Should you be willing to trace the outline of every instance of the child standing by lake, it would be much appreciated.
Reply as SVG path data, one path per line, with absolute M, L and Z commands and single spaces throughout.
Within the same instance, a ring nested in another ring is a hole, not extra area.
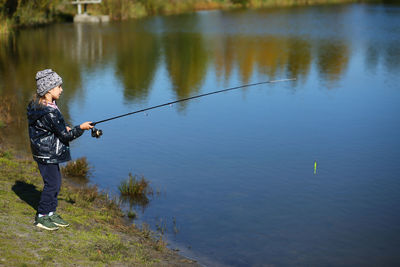
M 68 127 L 56 103 L 63 91 L 61 86 L 63 82 L 61 77 L 55 72 L 50 69 L 37 72 L 36 77 L 37 90 L 35 96 L 29 104 L 27 109 L 27 113 L 29 125 L 29 135 L 33 157 L 37 164 L 44 182 L 44 187 L 41 196 L 35 221 L 35 225 L 46 230 L 57 230 L 59 226 L 64 227 L 70 225 L 56 213 L 57 203 L 57 197 L 59 193 L 61 185 L 61 176 L 59 163 L 65 162 L 71 160 L 69 142 L 81 136 L 85 130 L 92 129 L 91 122 L 86 122 L 72 128 Z

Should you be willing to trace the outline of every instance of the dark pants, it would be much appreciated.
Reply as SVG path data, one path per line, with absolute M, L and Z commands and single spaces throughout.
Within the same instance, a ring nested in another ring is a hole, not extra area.
M 44 187 L 41 196 L 38 208 L 38 214 L 47 214 L 50 212 L 55 212 L 58 203 L 57 198 L 60 190 L 61 184 L 61 176 L 60 169 L 58 164 L 44 164 L 38 163 L 39 169 L 44 182 Z

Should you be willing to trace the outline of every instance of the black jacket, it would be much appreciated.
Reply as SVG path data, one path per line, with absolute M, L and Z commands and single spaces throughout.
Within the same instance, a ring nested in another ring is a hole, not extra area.
M 77 138 L 82 135 L 84 131 L 79 126 L 75 126 L 71 131 L 67 132 L 65 121 L 62 115 L 58 109 L 51 107 L 38 105 L 33 102 L 31 102 L 28 106 L 27 110 L 29 135 L 33 157 L 37 162 L 44 164 L 55 164 L 68 161 L 71 159 L 69 146 L 69 142 Z

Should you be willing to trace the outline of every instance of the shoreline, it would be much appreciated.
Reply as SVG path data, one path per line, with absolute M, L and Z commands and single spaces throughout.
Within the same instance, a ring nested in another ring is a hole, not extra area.
M 102 4 L 96 5 L 89 5 L 87 9 L 87 14 L 95 16 L 108 16 L 111 21 L 120 21 L 143 18 L 159 15 L 175 15 L 189 13 L 193 13 L 201 11 L 251 9 L 301 7 L 301 6 L 328 5 L 359 3 L 383 3 L 392 1 L 390 0 L 282 0 L 278 1 L 274 0 L 205 0 L 199 1 L 187 0 L 158 2 L 143 4 L 139 1 L 131 1 L 125 0 L 123 4 L 117 4 L 114 2 L 105 0 Z M 9 34 L 16 30 L 24 28 L 31 28 L 49 25 L 60 22 L 73 22 L 76 15 L 76 11 L 74 6 L 57 2 L 46 8 L 31 10 L 29 6 L 20 5 L 13 13 L 6 14 L 0 5 L 0 36 Z
M 37 164 L 27 156 L 21 155 L 14 155 L 14 151 L 0 142 L 0 247 L 0 264 L 29 266 L 38 264 L 67 265 L 72 263 L 81 266 L 94 265 L 151 266 L 201 266 L 195 260 L 189 259 L 168 248 L 162 236 L 151 231 L 147 225 L 140 227 L 134 224 L 129 224 L 129 220 L 116 199 L 110 199 L 106 193 L 98 190 L 97 186 L 85 185 L 76 186 L 67 178 L 63 178 L 63 182 L 58 199 L 59 203 L 57 211 L 72 225 L 53 232 L 41 229 L 33 225 L 34 220 L 43 182 L 37 168 Z

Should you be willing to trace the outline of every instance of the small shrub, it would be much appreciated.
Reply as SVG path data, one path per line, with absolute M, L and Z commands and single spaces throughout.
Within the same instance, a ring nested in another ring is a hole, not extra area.
M 90 176 L 92 167 L 88 164 L 86 157 L 82 157 L 74 161 L 68 162 L 65 166 L 61 168 L 62 173 L 67 176 L 83 178 L 87 178 Z

